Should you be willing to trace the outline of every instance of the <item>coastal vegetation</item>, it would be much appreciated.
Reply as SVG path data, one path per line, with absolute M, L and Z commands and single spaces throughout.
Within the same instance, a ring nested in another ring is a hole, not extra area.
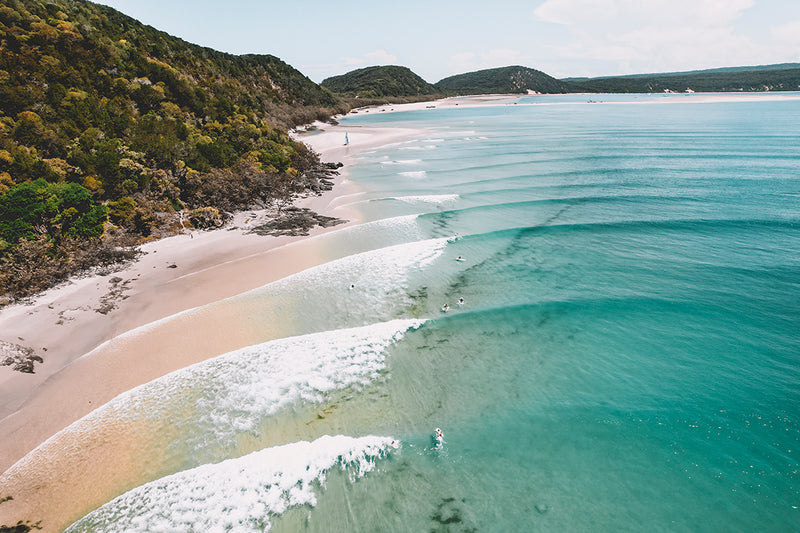
M 423 95 L 428 96 L 439 94 L 438 90 L 408 68 L 401 66 L 372 66 L 355 70 L 342 75 L 328 78 L 321 82 L 322 87 L 344 96 L 370 99 L 375 98 L 417 96 Z
M 641 93 L 664 92 L 725 92 L 792 91 L 800 90 L 800 64 L 783 64 L 747 67 L 733 67 L 684 72 L 633 75 L 610 77 L 557 79 L 543 72 L 523 66 L 511 66 L 481 70 L 447 77 L 431 85 L 405 67 L 369 67 L 326 79 L 321 85 L 340 95 L 349 107 L 360 107 L 368 102 L 381 103 L 422 95 L 432 98 L 447 96 L 486 94 L 524 94 L 530 92 L 545 94 L 578 93 Z
M 142 24 L 112 9 L 80 0 L 7 0 L 0 7 L 0 296 L 23 297 L 89 266 L 117 261 L 133 255 L 132 245 L 144 238 L 170 233 L 186 225 L 215 226 L 229 211 L 284 198 L 307 187 L 307 174 L 319 166 L 318 157 L 286 134 L 289 128 L 347 110 L 347 104 L 273 55 L 234 56 L 194 45 Z
M 258 205 L 287 204 L 297 192 L 320 190 L 320 177 L 327 171 L 306 145 L 290 140 L 288 129 L 368 105 L 426 100 L 445 96 L 490 93 L 519 93 L 797 90 L 800 86 L 800 64 L 602 78 L 559 80 L 537 70 L 517 65 L 450 76 L 433 85 L 403 66 L 373 66 L 326 79 L 320 86 L 286 63 L 271 55 L 231 55 L 189 43 L 141 23 L 110 8 L 82 0 L 5 0 L 0 8 L 0 303 L 27 296 L 87 268 L 113 264 L 136 256 L 135 245 L 146 239 L 172 234 L 186 227 L 217 228 L 232 211 Z
M 671 92 L 683 92 L 689 89 L 695 92 L 749 92 L 772 91 L 800 91 L 800 64 L 779 64 L 763 66 L 725 68 L 673 73 L 649 74 L 583 79 L 563 79 L 570 92 L 627 93 Z
M 533 92 L 544 93 L 561 93 L 570 92 L 565 83 L 537 70 L 520 66 L 510 66 L 483 70 L 447 77 L 434 84 L 440 92 L 462 95 L 500 93 L 504 94 Z

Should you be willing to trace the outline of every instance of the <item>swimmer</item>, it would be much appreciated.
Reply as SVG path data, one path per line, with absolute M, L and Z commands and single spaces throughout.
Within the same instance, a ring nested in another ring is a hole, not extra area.
M 460 306 L 464 304 L 465 302 L 463 297 L 459 297 L 457 304 Z
M 352 285 L 351 283 L 350 288 L 352 291 L 355 287 L 355 285 L 353 284 Z
M 436 440 L 437 440 L 439 444 L 442 444 L 444 437 L 442 430 L 440 428 L 436 428 L 434 436 Z

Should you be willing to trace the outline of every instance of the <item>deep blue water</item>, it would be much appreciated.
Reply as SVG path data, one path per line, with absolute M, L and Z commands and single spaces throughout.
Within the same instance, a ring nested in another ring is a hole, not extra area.
M 314 385 L 320 394 L 298 394 L 289 407 L 240 415 L 236 427 L 254 440 L 278 425 L 308 441 L 324 434 L 392 436 L 402 444 L 370 459 L 375 469 L 356 480 L 352 465 L 329 471 L 315 503 L 270 515 L 273 531 L 795 531 L 800 520 L 800 126 L 800 101 L 690 103 L 661 97 L 614 96 L 615 103 L 589 104 L 574 97 L 527 97 L 517 105 L 360 115 L 341 121 L 346 126 L 381 125 L 426 128 L 423 136 L 359 155 L 347 172 L 366 192 L 350 199 L 368 223 L 332 234 L 321 243 L 333 261 L 260 291 L 297 316 L 297 334 L 318 332 L 327 349 L 355 358 L 348 370 L 333 366 L 331 387 Z M 207 452 L 216 460 L 245 454 L 241 442 Z M 394 323 L 387 331 L 358 334 L 340 329 Z M 187 507 L 202 516 L 203 499 L 186 495 Z M 445 430 L 444 447 L 432 446 L 433 427 Z M 381 355 L 359 360 L 363 347 Z M 264 388 L 244 387 L 256 398 Z

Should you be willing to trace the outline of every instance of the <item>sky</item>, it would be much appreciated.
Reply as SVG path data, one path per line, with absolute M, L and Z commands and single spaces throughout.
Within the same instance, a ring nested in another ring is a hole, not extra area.
M 257 53 L 275 55 L 318 83 L 330 76 L 373 65 L 404 65 L 432 84 L 448 76 L 481 69 L 513 65 L 529 66 L 558 78 L 681 71 L 720 67 L 800 62 L 800 0 L 441 0 L 335 0 L 96 0 L 156 28 L 193 43 L 235 54 Z

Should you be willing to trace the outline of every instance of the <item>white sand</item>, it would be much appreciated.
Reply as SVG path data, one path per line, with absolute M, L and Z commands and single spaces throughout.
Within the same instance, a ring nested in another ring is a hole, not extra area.
M 189 365 L 244 346 L 282 336 L 279 319 L 271 330 L 251 327 L 240 317 L 247 314 L 247 299 L 225 300 L 326 261 L 317 251 L 314 236 L 344 227 L 315 228 L 309 237 L 264 237 L 246 232 L 266 219 L 268 212 L 245 212 L 237 214 L 232 224 L 219 230 L 179 235 L 143 245 L 144 256 L 115 273 L 74 279 L 27 301 L 0 309 L 0 341 L 32 347 L 45 361 L 35 366 L 35 374 L 24 374 L 0 366 L 0 477 L 1 497 L 10 495 L 15 498 L 0 506 L 0 523 L 15 523 L 20 519 L 43 520 L 44 531 L 60 530 L 76 517 L 69 513 L 104 503 L 124 481 L 128 467 L 122 467 L 119 459 L 132 455 L 130 430 L 100 431 L 79 444 L 65 442 L 61 451 L 53 439 L 46 447 L 35 450 L 44 441 L 122 392 Z M 397 128 L 362 128 L 350 134 L 350 146 L 343 146 L 344 130 L 326 125 L 327 132 L 301 137 L 328 161 L 349 163 L 349 157 L 367 149 L 398 141 L 421 131 Z M 357 214 L 340 205 L 343 199 L 359 191 L 342 173 L 331 192 L 298 201 L 296 205 L 349 221 L 347 225 L 358 223 Z M 104 315 L 96 311 L 111 300 L 114 307 Z M 91 472 L 70 465 L 91 465 Z M 33 460 L 20 461 L 28 453 Z

